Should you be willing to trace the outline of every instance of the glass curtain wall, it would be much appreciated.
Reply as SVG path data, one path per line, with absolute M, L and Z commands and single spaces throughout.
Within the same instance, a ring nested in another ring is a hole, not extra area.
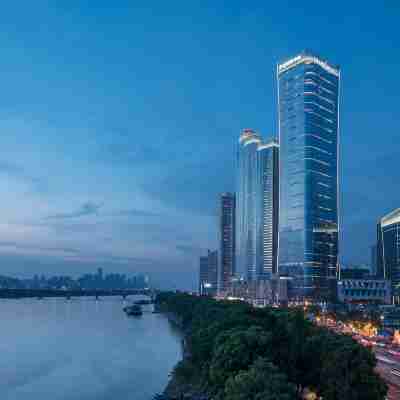
M 378 276 L 391 282 L 393 301 L 396 304 L 400 304 L 400 209 L 397 209 L 380 220 L 377 231 L 378 235 L 377 240 L 378 266 Z
M 277 273 L 278 226 L 279 194 L 279 146 L 277 142 L 273 140 L 268 143 L 259 145 L 258 150 L 258 202 L 257 235 L 258 240 L 257 247 L 258 279 L 271 279 L 272 275 Z
M 339 88 L 340 74 L 338 68 L 313 55 L 305 53 L 277 66 L 278 91 L 279 133 L 280 155 L 280 193 L 279 266 L 280 274 L 290 277 L 290 297 L 303 298 L 322 299 L 333 296 L 336 281 L 338 244 L 338 144 Z
M 232 193 L 222 193 L 220 200 L 220 225 L 219 229 L 220 235 L 219 269 L 219 277 L 218 290 L 220 294 L 225 294 L 230 288 L 232 278 L 235 272 L 235 195 Z
M 253 130 L 249 129 L 244 129 L 240 134 L 237 159 L 237 180 L 236 217 L 236 268 L 238 274 L 244 276 L 249 280 L 255 280 L 257 276 L 256 247 L 257 239 L 256 223 L 257 205 L 257 150 L 261 140 L 260 136 Z

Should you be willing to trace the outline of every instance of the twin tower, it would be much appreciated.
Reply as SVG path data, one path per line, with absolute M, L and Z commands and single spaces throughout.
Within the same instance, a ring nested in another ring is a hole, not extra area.
M 222 287 L 227 284 L 226 280 L 230 275 L 244 275 L 248 281 L 266 280 L 280 276 L 288 280 L 288 298 L 323 300 L 331 299 L 336 291 L 336 280 L 338 265 L 338 225 L 339 171 L 338 159 L 339 151 L 339 95 L 340 73 L 339 68 L 310 53 L 303 53 L 277 66 L 279 139 L 264 142 L 256 132 L 250 129 L 243 130 L 239 139 L 237 162 L 237 189 L 235 198 L 230 199 L 229 194 L 222 194 L 220 266 Z M 235 214 L 231 218 L 235 228 L 230 230 L 224 226 L 224 200 L 226 217 L 229 210 L 227 202 L 234 203 Z M 228 236 L 234 241 L 230 245 Z

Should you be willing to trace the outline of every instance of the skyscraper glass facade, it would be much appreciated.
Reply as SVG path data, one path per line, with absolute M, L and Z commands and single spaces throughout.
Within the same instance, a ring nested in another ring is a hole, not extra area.
M 378 224 L 377 235 L 377 273 L 380 278 L 386 279 L 391 282 L 393 300 L 395 304 L 400 304 L 400 209 L 397 209 L 392 212 L 381 219 Z
M 280 161 L 279 270 L 280 274 L 291 277 L 291 285 L 290 296 L 294 297 L 315 299 L 331 297 L 336 281 L 338 245 L 338 149 L 339 88 L 340 76 L 338 68 L 315 56 L 303 53 L 277 66 L 279 126 Z
M 277 272 L 278 226 L 279 194 L 279 145 L 274 139 L 267 143 L 263 143 L 260 136 L 252 130 L 247 129 L 242 132 L 239 140 L 238 161 L 238 184 L 236 208 L 236 265 L 239 273 L 243 275 L 250 281 L 270 279 L 272 274 Z
M 257 242 L 257 236 L 256 213 L 258 204 L 257 199 L 257 153 L 258 146 L 261 142 L 260 136 L 254 131 L 250 129 L 244 129 L 241 133 L 239 140 L 237 163 L 237 176 L 236 221 L 236 266 L 238 274 L 246 276 L 247 279 L 252 280 L 256 279 L 257 275 L 256 244 Z
M 230 286 L 231 281 L 235 271 L 235 195 L 232 193 L 222 193 L 220 199 L 220 223 L 219 232 L 220 236 L 219 241 L 220 241 L 219 262 L 219 278 L 218 289 L 219 293 L 226 293 Z
M 278 229 L 279 195 L 279 145 L 274 139 L 268 143 L 259 145 L 257 158 L 258 188 L 258 206 L 257 229 L 257 245 L 258 279 L 270 279 L 272 275 L 277 272 Z

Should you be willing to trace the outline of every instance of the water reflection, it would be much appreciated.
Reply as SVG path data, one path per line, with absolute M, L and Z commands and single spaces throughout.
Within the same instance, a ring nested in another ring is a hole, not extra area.
M 117 400 L 123 396 L 135 400 L 150 399 L 155 392 L 159 392 L 166 385 L 169 372 L 181 356 L 179 332 L 174 329 L 162 315 L 152 314 L 148 308 L 141 318 L 129 318 L 121 311 L 125 303 L 120 298 L 103 298 L 97 301 L 93 298 L 47 299 L 0 300 L 0 318 L 1 322 L 0 339 L 0 391 L 2 400 L 23 400 L 27 399 L 56 400 Z

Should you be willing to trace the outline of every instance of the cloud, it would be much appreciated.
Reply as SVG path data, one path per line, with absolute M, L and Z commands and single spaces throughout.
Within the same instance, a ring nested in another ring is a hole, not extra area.
M 33 186 L 36 190 L 41 191 L 45 190 L 47 185 L 45 181 L 39 178 L 32 175 L 26 171 L 26 169 L 17 164 L 4 160 L 0 160 L 0 173 L 8 176 L 16 180 L 24 182 L 29 184 Z
M 11 247 L 20 250 L 26 250 L 30 251 L 33 250 L 41 252 L 51 252 L 49 253 L 58 252 L 65 253 L 69 254 L 74 255 L 80 254 L 80 250 L 71 247 L 59 246 L 45 246 L 30 244 L 25 244 L 20 242 L 14 241 L 0 241 L 0 248 L 9 248 Z
M 21 178 L 21 177 L 25 178 L 30 179 L 26 174 L 24 169 L 21 167 L 15 164 L 2 160 L 0 160 L 0 172 L 3 173 L 7 174 L 12 176 Z
M 199 247 L 200 246 L 186 245 L 182 244 L 180 245 L 176 245 L 176 249 L 182 253 L 186 255 L 193 256 L 199 256 L 203 251 L 204 253 L 204 249 Z
M 102 206 L 102 204 L 98 204 L 89 201 L 89 202 L 84 203 L 79 209 L 71 212 L 63 213 L 59 213 L 47 216 L 46 219 L 51 220 L 55 220 L 70 219 L 83 217 L 93 215 L 97 215 L 99 211 Z
M 0 241 L 0 248 L 3 253 L 7 253 L 7 249 L 11 248 L 22 251 L 21 255 L 42 256 L 40 257 L 53 256 L 60 257 L 63 259 L 72 259 L 78 262 L 93 262 L 97 263 L 99 262 L 115 264 L 135 265 L 139 265 L 143 266 L 156 263 L 156 260 L 146 257 L 142 257 L 118 255 L 111 252 L 91 250 L 80 250 L 76 248 L 65 246 L 43 246 L 30 243 L 22 243 L 15 241 Z
M 120 210 L 110 214 L 112 216 L 124 216 L 143 217 L 158 217 L 162 216 L 162 214 L 156 212 L 144 210 L 134 209 L 128 209 L 124 210 Z
M 105 252 L 93 252 L 87 255 L 87 260 L 92 259 L 96 262 L 104 262 L 116 264 L 120 264 L 139 265 L 143 266 L 144 265 L 150 265 L 158 262 L 153 259 L 144 257 L 126 256 L 121 256 L 112 254 Z
M 135 144 L 132 145 L 133 138 L 131 140 L 120 143 L 113 142 L 101 147 L 95 156 L 96 160 L 106 163 L 111 163 L 114 165 L 127 165 L 131 166 L 133 165 L 154 164 L 154 162 L 162 163 L 168 161 L 168 155 L 163 153 L 158 147 L 150 144 L 133 142 Z
M 159 174 L 152 179 L 145 180 L 140 184 L 143 191 L 150 196 L 159 200 L 168 206 L 172 206 L 177 209 L 187 210 L 203 216 L 208 216 L 215 215 L 217 211 L 219 193 L 227 191 L 232 191 L 234 187 L 234 164 L 233 159 L 229 156 L 225 156 L 213 163 L 205 162 L 191 162 L 179 167 L 171 169 L 165 172 L 160 170 Z

